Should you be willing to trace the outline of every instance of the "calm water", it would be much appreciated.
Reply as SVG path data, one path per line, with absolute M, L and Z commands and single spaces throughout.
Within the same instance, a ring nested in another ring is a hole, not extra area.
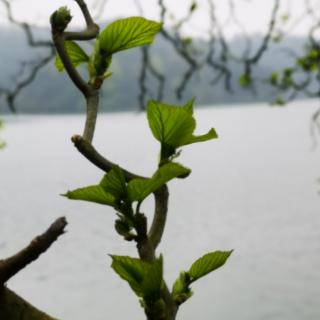
M 159 251 L 164 254 L 166 279 L 172 284 L 181 269 L 187 269 L 194 259 L 206 252 L 221 249 L 236 249 L 227 265 L 194 285 L 195 296 L 181 308 L 178 319 L 189 320 L 199 319 L 204 320 L 320 320 L 320 184 L 316 181 L 320 175 L 320 146 L 313 151 L 309 127 L 311 116 L 317 106 L 312 102 L 304 103 L 300 102 L 290 107 L 282 109 L 265 106 L 221 109 L 203 109 L 196 112 L 199 134 L 214 125 L 220 135 L 220 139 L 184 149 L 180 162 L 194 169 L 190 179 L 170 183 L 171 196 L 168 226 Z M 10 281 L 9 286 L 40 308 L 63 320 L 144 319 L 142 310 L 126 284 L 116 276 L 110 268 L 108 253 L 136 255 L 132 244 L 123 242 L 113 230 L 114 216 L 112 210 L 99 205 L 70 201 L 58 195 L 70 189 L 96 183 L 101 179 L 102 172 L 91 165 L 75 151 L 68 137 L 81 131 L 83 120 L 81 116 L 20 116 L 7 119 L 7 128 L 1 135 L 8 143 L 7 149 L 0 152 L 1 183 L 0 187 L 1 225 L 0 256 L 4 257 L 13 253 L 25 245 L 35 235 L 42 232 L 57 216 L 66 215 L 69 222 L 68 232 L 40 259 Z M 120 115 L 103 115 L 99 119 L 95 144 L 103 154 L 129 169 L 145 175 L 151 174 L 156 166 L 158 147 L 148 130 L 144 115 L 124 114 Z M 153 208 L 151 200 L 144 207 L 146 214 Z

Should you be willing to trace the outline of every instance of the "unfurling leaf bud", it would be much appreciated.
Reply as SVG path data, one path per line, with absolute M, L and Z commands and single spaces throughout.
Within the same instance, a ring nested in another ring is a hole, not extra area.
M 121 219 L 117 219 L 115 222 L 115 228 L 118 234 L 124 237 L 126 239 L 124 240 L 130 241 L 134 240 L 136 237 L 137 236 L 130 232 L 132 228 L 128 222 L 128 221 Z
M 50 18 L 50 22 L 52 27 L 52 30 L 58 32 L 63 32 L 66 28 L 70 22 L 72 18 L 70 11 L 67 7 L 60 7 L 59 9 L 52 14 Z

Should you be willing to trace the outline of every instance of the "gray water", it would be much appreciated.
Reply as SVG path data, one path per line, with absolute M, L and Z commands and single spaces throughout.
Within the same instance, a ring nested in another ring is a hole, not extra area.
M 180 308 L 178 319 L 225 320 L 320 320 L 320 185 L 317 180 L 320 175 L 320 146 L 314 149 L 309 127 L 311 114 L 316 110 L 318 102 L 299 102 L 287 108 L 273 108 L 268 106 L 208 109 L 197 110 L 198 132 L 203 133 L 213 125 L 220 135 L 219 139 L 185 148 L 179 161 L 194 170 L 187 180 L 170 183 L 171 198 L 168 224 L 159 251 L 165 256 L 165 277 L 170 284 L 174 281 L 180 270 L 187 269 L 196 258 L 209 251 L 235 249 L 226 265 L 194 285 L 194 297 Z M 136 255 L 133 244 L 123 242 L 113 229 L 114 217 L 113 210 L 98 205 L 68 200 L 58 195 L 70 189 L 97 183 L 103 174 L 77 153 L 69 139 L 74 133 L 82 133 L 83 116 L 18 116 L 6 118 L 6 129 L 0 134 L 9 144 L 0 154 L 0 181 L 1 225 L 0 257 L 5 257 L 22 248 L 36 235 L 43 232 L 55 218 L 65 214 L 69 222 L 68 232 L 56 242 L 48 252 L 9 282 L 8 286 L 40 308 L 61 319 L 67 320 L 144 319 L 143 312 L 127 284 L 111 271 L 108 253 L 130 255 Z M 121 165 L 140 174 L 151 175 L 156 166 L 158 146 L 152 137 L 143 114 L 110 114 L 100 116 L 94 143 L 100 152 Z M 150 217 L 152 205 L 151 199 L 143 208 Z

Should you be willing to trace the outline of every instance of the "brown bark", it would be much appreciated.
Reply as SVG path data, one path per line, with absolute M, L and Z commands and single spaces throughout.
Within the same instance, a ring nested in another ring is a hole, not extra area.
M 3 320 L 57 320 L 56 319 L 37 309 L 5 286 L 6 282 L 17 273 L 39 257 L 43 253 L 65 232 L 64 230 L 67 223 L 65 218 L 61 217 L 54 222 L 44 233 L 34 238 L 29 245 L 14 255 L 10 257 L 0 261 L 0 319 Z
M 52 317 L 37 309 L 16 294 L 5 286 L 0 289 L 0 319 L 3 320 L 58 320 Z

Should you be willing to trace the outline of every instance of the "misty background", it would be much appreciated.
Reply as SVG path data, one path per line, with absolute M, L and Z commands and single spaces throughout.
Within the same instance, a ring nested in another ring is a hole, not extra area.
M 205 67 L 196 72 L 188 84 L 181 100 L 177 99 L 174 89 L 188 66 L 175 51 L 170 43 L 158 36 L 151 46 L 151 57 L 155 67 L 166 76 L 164 95 L 163 100 L 172 103 L 181 103 L 196 96 L 196 106 L 207 105 L 223 105 L 260 102 L 272 103 L 276 97 L 276 90 L 266 81 L 257 81 L 253 90 L 241 87 L 239 83 L 239 78 L 243 73 L 243 66 L 234 62 L 229 63 L 229 68 L 232 74 L 231 84 L 232 92 L 226 90 L 224 80 L 212 85 L 215 74 L 211 68 Z M 33 82 L 26 88 L 22 90 L 16 101 L 20 113 L 75 113 L 84 112 L 84 104 L 82 96 L 70 81 L 65 72 L 58 73 L 52 61 L 40 71 Z M 138 96 L 140 92 L 139 83 L 139 74 L 142 61 L 140 49 L 136 48 L 125 52 L 121 52 L 113 57 L 111 71 L 115 74 L 104 83 L 100 111 L 134 111 L 139 110 Z M 45 53 L 44 49 L 29 48 L 25 35 L 18 27 L 1 27 L 0 42 L 5 44 L 1 49 L 0 70 L 0 87 L 11 89 L 17 78 L 23 74 L 22 61 L 36 61 L 37 57 Z M 288 52 L 293 51 L 298 55 L 302 53 L 306 41 L 306 37 L 292 36 L 284 39 L 281 45 L 287 50 L 279 50 L 279 43 L 272 43 L 261 60 L 254 68 L 253 76 L 263 79 L 268 79 L 272 72 L 281 70 L 292 65 L 292 57 L 288 57 Z M 244 49 L 245 38 L 238 36 L 232 38 L 229 43 L 231 51 L 241 53 Z M 198 38 L 193 38 L 193 43 L 200 56 L 205 52 L 206 45 L 205 40 Z M 34 33 L 36 39 L 48 39 L 50 35 L 50 30 L 46 28 L 36 28 Z M 259 33 L 251 36 L 253 49 L 261 44 L 263 36 Z M 154 78 L 147 79 L 148 86 L 152 91 L 155 98 L 157 85 Z M 0 113 L 10 112 L 3 98 L 0 105 Z M 90 52 L 91 48 L 88 44 L 85 48 Z M 85 68 L 80 66 L 79 69 L 86 73 Z

